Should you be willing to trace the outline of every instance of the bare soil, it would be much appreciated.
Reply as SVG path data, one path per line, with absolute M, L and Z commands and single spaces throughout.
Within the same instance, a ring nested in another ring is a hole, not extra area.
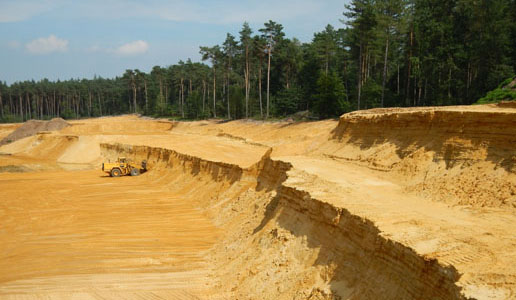
M 6 144 L 10 143 L 29 136 L 32 136 L 39 132 L 52 131 L 56 131 L 64 128 L 70 125 L 66 121 L 61 118 L 55 118 L 49 121 L 31 120 L 26 122 L 22 125 L 18 127 L 1 140 L 0 141 L 0 146 Z
M 516 217 L 516 108 L 493 105 L 470 107 L 426 108 L 370 110 L 343 115 L 339 121 L 295 122 L 206 121 L 192 122 L 173 122 L 142 119 L 132 116 L 75 121 L 65 128 L 49 133 L 32 135 L 1 147 L 0 167 L 6 169 L 31 169 L 24 173 L 0 172 L 0 298 L 4 299 L 120 299 L 146 298 L 165 299 L 456 299 L 513 299 L 516 295 Z M 149 172 L 137 177 L 110 178 L 100 170 L 100 163 L 123 155 L 135 161 L 148 160 Z

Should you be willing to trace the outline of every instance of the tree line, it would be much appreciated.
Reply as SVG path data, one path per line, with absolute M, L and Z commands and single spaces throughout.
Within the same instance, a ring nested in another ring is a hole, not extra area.
M 133 113 L 189 119 L 198 119 L 216 117 L 231 119 L 284 117 L 304 110 L 315 118 L 329 118 L 354 110 L 378 107 L 447 105 L 472 104 L 505 79 L 514 75 L 516 67 L 516 0 L 352 0 L 344 9 L 341 29 L 328 25 L 320 32 L 315 33 L 311 42 L 301 43 L 297 38 L 286 38 L 281 24 L 270 21 L 255 31 L 245 22 L 237 35 L 227 34 L 221 45 L 200 46 L 201 62 L 193 62 L 189 59 L 167 67 L 156 66 L 148 73 L 135 69 L 114 78 L 75 79 L 52 82 L 48 80 L 16 82 L 10 85 L 0 82 L 0 119 L 5 122 L 56 117 L 76 118 Z

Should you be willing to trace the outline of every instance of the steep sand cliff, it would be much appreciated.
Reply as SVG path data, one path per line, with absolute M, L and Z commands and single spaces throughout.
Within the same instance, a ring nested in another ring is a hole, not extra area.
M 311 197 L 309 193 L 284 184 L 292 167 L 289 163 L 271 160 L 268 152 L 256 165 L 245 169 L 236 165 L 212 162 L 182 154 L 167 149 L 136 146 L 101 144 L 104 156 L 113 158 L 121 154 L 136 160 L 146 159 L 154 170 L 159 170 L 176 179 L 170 188 L 178 190 L 178 194 L 186 193 L 185 186 L 190 190 L 202 185 L 202 191 L 197 190 L 194 200 L 214 218 L 215 222 L 226 234 L 223 242 L 217 244 L 211 253 L 213 265 L 218 269 L 212 277 L 223 278 L 214 289 L 233 292 L 230 297 L 257 299 L 296 299 L 323 298 L 332 299 L 337 296 L 350 299 L 371 298 L 403 298 L 438 299 L 461 298 L 460 289 L 455 283 L 460 276 L 453 267 L 440 265 L 437 261 L 419 256 L 414 250 L 382 237 L 379 230 L 372 222 L 352 214 L 348 211 Z
M 515 174 L 515 131 L 516 109 L 493 106 L 470 107 L 372 110 L 344 115 L 337 121 L 300 123 L 239 121 L 219 124 L 213 121 L 178 123 L 143 120 L 132 117 L 108 118 L 80 121 L 57 133 L 30 137 L 0 148 L 0 152 L 13 154 L 0 157 L 0 164 L 26 164 L 38 156 L 39 163 L 50 166 L 57 161 L 61 167 L 70 162 L 96 163 L 123 155 L 136 161 L 147 159 L 150 171 L 137 178 L 119 178 L 107 183 L 104 177 L 90 178 L 93 171 L 42 171 L 38 174 L 64 182 L 72 175 L 96 188 L 94 197 L 88 197 L 88 192 L 72 186 L 66 189 L 81 194 L 90 206 L 101 201 L 98 213 L 109 207 L 116 210 L 123 207 L 110 205 L 119 185 L 131 185 L 130 199 L 143 201 L 140 209 L 132 204 L 120 216 L 113 214 L 102 231 L 134 248 L 142 238 L 145 252 L 119 255 L 123 248 L 94 236 L 72 236 L 74 222 L 66 223 L 67 232 L 51 234 L 56 243 L 65 243 L 68 239 L 93 245 L 89 251 L 63 248 L 38 261 L 52 261 L 58 268 L 31 270 L 35 252 L 22 251 L 29 244 L 36 251 L 46 251 L 48 243 L 34 243 L 35 237 L 10 241 L 12 231 L 0 232 L 0 241 L 7 241 L 19 259 L 4 260 L 6 272 L 0 272 L 0 295 L 17 299 L 18 295 L 63 297 L 76 290 L 92 298 L 110 297 L 107 288 L 102 286 L 102 278 L 109 278 L 107 286 L 118 286 L 112 297 L 162 297 L 172 299 L 349 299 L 510 299 L 516 295 L 516 261 Z M 25 196 L 11 191 L 24 174 L 0 173 L 0 181 L 12 199 L 2 210 L 12 230 L 22 233 L 28 229 L 21 225 L 17 199 L 37 203 L 42 195 Z M 129 271 L 140 274 L 141 285 L 139 289 L 125 277 L 113 275 Z M 171 220 L 169 235 L 155 234 L 168 228 L 163 216 L 184 215 L 178 222 Z M 115 226 L 122 216 L 138 219 L 126 229 Z M 103 258 L 104 268 L 89 265 L 92 253 Z M 196 233 L 190 238 L 181 234 L 181 224 Z M 101 229 L 84 221 L 81 226 L 93 233 Z M 182 251 L 165 255 L 168 246 L 172 251 L 175 240 Z M 206 244 L 201 248 L 195 238 L 206 234 Z M 59 215 L 71 214 L 78 206 L 60 210 Z M 56 284 L 61 280 L 69 282 L 69 289 Z M 62 202 L 61 193 L 52 193 L 52 198 Z M 213 229 L 194 230 L 196 223 Z M 193 208 L 200 212 L 199 216 L 184 212 Z M 44 212 L 52 215 L 52 200 Z M 40 223 L 31 223 L 31 228 L 46 227 Z M 184 257 L 189 250 L 197 259 Z M 20 263 L 27 271 L 16 271 Z M 65 264 L 59 257 L 68 254 Z M 173 289 L 164 287 L 168 279 Z M 151 294 L 152 287 L 161 292 Z M 156 272 L 167 272 L 156 278 Z M 177 201 L 182 206 L 168 205 Z
M 362 163 L 368 167 L 396 174 L 407 188 L 429 197 L 452 204 L 471 205 L 477 207 L 498 207 L 510 209 L 516 208 L 516 154 L 516 120 L 514 108 L 501 108 L 495 105 L 477 107 L 428 108 L 424 109 L 380 109 L 343 115 L 339 120 L 339 124 L 332 132 L 332 140 L 317 151 L 332 158 Z

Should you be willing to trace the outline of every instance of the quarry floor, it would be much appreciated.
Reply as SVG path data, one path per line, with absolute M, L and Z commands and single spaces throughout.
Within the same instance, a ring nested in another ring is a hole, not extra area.
M 198 192 L 180 193 L 161 170 L 152 170 L 137 177 L 110 178 L 98 168 L 103 158 L 97 146 L 101 143 L 148 146 L 169 149 L 194 157 L 248 168 L 260 161 L 269 148 L 273 148 L 271 158 L 292 164 L 284 185 L 308 192 L 313 197 L 373 222 L 382 236 L 415 250 L 421 256 L 455 268 L 462 274 L 457 284 L 462 287 L 465 295 L 481 299 L 509 299 L 516 296 L 516 220 L 514 210 L 443 203 L 407 190 L 397 175 L 373 169 L 352 161 L 341 160 L 317 151 L 327 140 L 337 122 L 332 120 L 297 124 L 282 123 L 278 124 L 241 122 L 218 124 L 215 120 L 186 124 L 141 120 L 133 116 L 73 121 L 71 126 L 37 141 L 34 136 L 0 147 L 0 299 L 229 299 L 231 294 L 217 289 L 226 278 L 213 276 L 215 267 L 210 260 L 211 251 L 231 233 L 222 228 L 205 208 L 198 207 Z M 72 145 L 56 145 L 62 136 L 74 136 L 79 142 Z M 17 126 L 5 126 L 0 128 L 0 137 L 5 136 Z
M 2 195 L 0 206 L 2 225 L 0 232 L 1 255 L 0 264 L 0 299 L 50 298 L 54 299 L 111 298 L 126 299 L 135 298 L 192 299 L 206 291 L 209 282 L 206 276 L 210 269 L 205 260 L 206 253 L 221 233 L 188 199 L 171 193 L 161 186 L 150 181 L 147 176 L 112 178 L 97 170 L 53 170 L 23 173 L 0 173 L 0 188 Z

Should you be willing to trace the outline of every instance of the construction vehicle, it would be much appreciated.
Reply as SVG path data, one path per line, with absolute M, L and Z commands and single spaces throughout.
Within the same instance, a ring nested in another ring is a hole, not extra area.
M 144 159 L 140 166 L 128 160 L 124 157 L 119 157 L 116 162 L 112 163 L 110 162 L 102 164 L 102 170 L 107 173 L 112 177 L 118 177 L 124 175 L 138 176 L 139 175 L 147 170 L 147 163 Z

